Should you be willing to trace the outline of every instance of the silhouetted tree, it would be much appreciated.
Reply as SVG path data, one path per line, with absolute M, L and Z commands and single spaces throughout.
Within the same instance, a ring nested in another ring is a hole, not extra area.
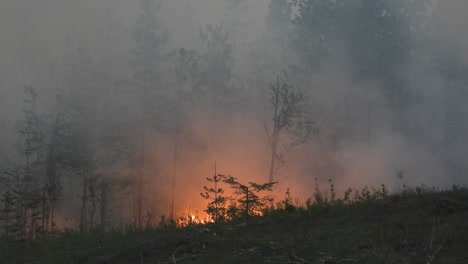
M 24 239 L 33 238 L 40 233 L 40 220 L 42 217 L 40 208 L 42 199 L 41 192 L 41 188 L 44 179 L 43 164 L 45 145 L 45 137 L 46 125 L 45 118 L 39 114 L 36 108 L 36 102 L 38 95 L 35 89 L 32 86 L 28 85 L 24 87 L 25 98 L 23 110 L 24 119 L 17 125 L 19 152 L 23 161 L 10 171 L 5 171 L 0 179 L 4 187 L 0 192 L 2 196 L 1 201 L 3 204 L 2 216 L 5 226 L 5 235 L 9 238 Z
M 247 32 L 248 26 L 252 23 L 249 20 L 248 13 L 249 5 L 248 0 L 225 0 L 226 20 L 225 20 L 227 32 L 229 33 L 232 45 L 234 52 L 238 55 L 241 51 L 245 50 L 245 46 L 247 37 Z
M 223 175 L 219 174 L 211 177 L 206 178 L 207 181 L 213 184 L 213 187 L 204 186 L 205 191 L 204 193 L 200 193 L 202 197 L 208 200 L 212 200 L 208 204 L 207 209 L 203 211 L 208 213 L 212 218 L 215 222 L 222 221 L 226 219 L 226 210 L 227 212 L 226 203 L 226 197 L 222 195 L 224 194 L 224 190 L 217 184 L 227 178 Z
M 233 92 L 229 83 L 231 79 L 232 69 L 233 64 L 232 51 L 229 35 L 224 29 L 222 24 L 220 24 L 215 26 L 211 25 L 206 26 L 204 30 L 200 30 L 200 36 L 204 43 L 205 49 L 202 55 L 201 60 L 203 69 L 202 72 L 202 77 L 205 90 L 198 94 L 203 94 L 208 93 L 211 97 L 212 103 L 211 101 L 212 121 L 215 123 L 219 109 L 219 105 Z
M 266 196 L 260 197 L 258 194 L 263 191 L 272 191 L 272 187 L 278 182 L 272 182 L 261 184 L 250 182 L 248 184 L 244 184 L 240 183 L 237 179 L 231 176 L 222 177 L 222 182 L 227 184 L 234 189 L 234 193 L 236 196 L 235 201 L 238 205 L 238 209 L 241 217 L 247 217 L 259 214 L 268 204 L 272 202 L 274 198 L 271 196 Z M 228 208 L 228 210 L 232 210 L 232 208 Z
M 196 76 L 199 72 L 198 68 L 199 58 L 195 51 L 189 51 L 183 48 L 182 48 L 172 54 L 176 64 L 174 68 L 174 72 L 176 79 L 177 90 L 175 108 L 175 122 L 173 130 L 174 134 L 174 149 L 173 164 L 172 187 L 172 194 L 170 206 L 170 213 L 171 217 L 174 217 L 175 196 L 176 190 L 178 161 L 179 143 L 179 138 L 182 127 L 181 121 L 184 113 L 180 113 L 184 108 L 183 104 L 191 99 L 191 92 L 196 84 Z M 189 91 L 183 90 L 183 86 L 188 84 L 190 87 Z
M 133 36 L 136 45 L 133 51 L 134 56 L 131 64 L 134 68 L 134 74 L 135 88 L 138 95 L 140 108 L 140 128 L 139 157 L 137 179 L 138 188 L 137 195 L 138 195 L 136 207 L 136 225 L 139 229 L 143 227 L 143 183 L 145 176 L 146 143 L 147 145 L 146 132 L 149 120 L 150 107 L 155 105 L 153 100 L 155 95 L 155 91 L 160 90 L 162 77 L 161 62 L 163 56 L 161 48 L 167 41 L 167 35 L 157 15 L 160 10 L 161 4 L 160 0 L 140 0 L 140 5 L 139 14 L 135 30 Z
M 369 118 L 372 104 L 385 104 L 398 116 L 404 116 L 404 112 L 412 98 L 407 88 L 408 86 L 405 68 L 415 52 L 413 38 L 421 33 L 420 26 L 410 19 L 426 13 L 425 4 L 429 1 L 425 0 L 406 1 L 402 0 L 391 1 L 383 0 L 340 0 L 332 1 L 310 0 L 294 0 L 297 9 L 297 13 L 292 22 L 293 28 L 289 44 L 301 62 L 301 68 L 309 75 L 321 68 L 326 60 L 344 51 L 349 60 L 349 69 L 356 83 L 370 81 L 378 84 L 379 92 L 383 94 L 385 100 L 380 102 L 370 95 L 366 105 L 368 118 L 364 121 L 368 124 L 361 126 L 371 130 L 371 118 Z M 407 127 L 404 123 L 404 118 L 396 118 L 393 123 L 396 128 L 404 131 Z
M 10 234 L 14 231 L 12 229 L 14 218 L 14 214 L 16 205 L 15 200 L 10 190 L 9 189 L 10 186 L 6 184 L 1 184 L 8 189 L 1 193 L 0 198 L 0 202 L 2 203 L 2 207 L 0 211 L 1 215 L 0 216 L 2 221 L 3 227 L 3 232 L 4 237 L 8 240 L 13 239 L 12 234 Z
M 287 48 L 288 43 L 289 31 L 291 27 L 292 2 L 287 0 L 270 0 L 268 7 L 268 14 L 266 18 L 266 22 L 268 30 L 272 33 L 275 39 L 279 45 L 283 48 Z
M 311 114 L 309 106 L 303 93 L 299 90 L 295 89 L 290 85 L 286 83 L 278 76 L 276 82 L 270 84 L 270 106 L 273 113 L 272 124 L 265 123 L 264 125 L 271 151 L 271 155 L 269 175 L 269 182 L 273 182 L 275 172 L 284 165 L 285 159 L 284 154 L 292 148 L 307 141 L 310 137 L 312 133 L 317 133 L 317 128 Z

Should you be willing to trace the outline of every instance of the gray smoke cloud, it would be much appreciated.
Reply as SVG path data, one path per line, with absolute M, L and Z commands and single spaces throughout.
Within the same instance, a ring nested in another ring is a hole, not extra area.
M 313 194 L 316 177 L 322 186 L 330 179 L 334 180 L 340 192 L 351 187 L 387 185 L 393 190 L 398 190 L 403 184 L 447 187 L 453 184 L 466 184 L 467 158 L 468 109 L 463 102 L 468 96 L 463 90 L 449 98 L 446 90 L 451 81 L 446 75 L 434 73 L 428 54 L 444 54 L 454 59 L 453 64 L 463 65 L 468 62 L 467 2 L 463 0 L 440 0 L 430 2 L 423 17 L 411 17 L 411 23 L 423 25 L 431 40 L 412 40 L 426 53 L 414 57 L 402 67 L 410 91 L 418 100 L 407 108 L 404 116 L 398 116 L 385 105 L 381 85 L 373 80 L 356 82 L 353 78 L 351 57 L 341 42 L 337 41 L 335 51 L 314 74 L 288 74 L 288 81 L 307 92 L 321 131 L 320 135 L 287 153 L 287 163 L 278 173 L 278 195 L 289 188 L 304 201 Z M 136 96 L 126 94 L 125 80 L 132 79 L 131 61 L 134 44 L 132 36 L 138 14 L 138 1 L 110 0 L 44 0 L 40 1 L 20 0 L 2 0 L 0 6 L 0 168 L 8 169 L 11 164 L 22 162 L 17 150 L 18 137 L 16 132 L 17 124 L 22 119 L 23 85 L 32 84 L 39 92 L 38 108 L 45 113 L 52 112 L 56 91 L 66 60 L 77 47 L 85 49 L 96 68 L 110 79 L 109 89 L 115 92 L 101 102 L 128 102 Z M 243 19 L 248 22 L 241 30 L 243 36 L 234 48 L 234 69 L 232 83 L 241 95 L 228 106 L 221 106 L 220 115 L 215 119 L 206 110 L 209 100 L 185 103 L 184 110 L 186 117 L 180 143 L 177 191 L 182 194 L 176 198 L 177 210 L 181 212 L 195 208 L 203 208 L 204 201 L 199 196 L 206 177 L 212 174 L 215 160 L 220 173 L 230 174 L 244 181 L 263 182 L 267 180 L 269 149 L 263 125 L 271 120 L 268 104 L 268 86 L 277 74 L 300 61 L 287 50 L 283 52 L 269 35 L 265 22 L 268 11 L 269 0 L 250 0 L 248 10 Z M 214 0 L 163 0 L 159 17 L 170 38 L 163 49 L 167 53 L 180 48 L 204 50 L 198 31 L 209 24 L 229 23 L 224 1 Z M 146 186 L 156 196 L 149 198 L 160 213 L 167 213 L 171 186 L 173 139 L 173 133 L 154 128 L 151 132 L 148 156 L 152 163 L 148 167 L 155 179 Z M 445 127 L 454 125 L 460 127 L 456 140 L 446 145 Z M 393 120 L 406 120 L 406 129 L 419 136 L 411 137 L 391 125 Z M 456 107 L 456 124 L 447 123 L 447 110 L 450 105 Z M 167 94 L 175 94 L 177 87 L 172 79 L 165 83 Z M 65 189 L 72 200 L 75 183 L 73 179 Z M 164 62 L 165 70 L 173 67 L 173 62 Z M 132 194 L 123 192 L 115 195 L 122 198 Z M 111 117 L 114 109 L 106 109 Z M 402 170 L 404 179 L 397 178 Z

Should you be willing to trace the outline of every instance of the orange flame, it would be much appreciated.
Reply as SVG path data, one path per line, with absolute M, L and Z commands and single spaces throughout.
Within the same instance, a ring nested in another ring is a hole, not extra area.
M 186 227 L 192 225 L 204 225 L 210 223 L 214 223 L 214 221 L 211 215 L 207 214 L 205 218 L 201 219 L 198 216 L 198 212 L 196 212 L 196 214 L 191 213 L 185 214 L 182 215 L 176 222 L 177 227 L 182 228 L 182 227 Z

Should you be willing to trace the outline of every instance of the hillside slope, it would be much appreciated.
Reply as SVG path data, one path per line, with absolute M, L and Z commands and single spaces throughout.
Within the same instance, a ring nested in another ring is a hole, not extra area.
M 449 191 L 439 191 L 418 188 L 392 195 L 383 195 L 377 191 L 362 194 L 352 201 L 339 200 L 310 203 L 304 208 L 296 207 L 289 203 L 283 203 L 265 212 L 263 216 L 240 219 L 227 223 L 189 226 L 185 228 L 176 228 L 167 221 L 157 228 L 123 233 L 115 232 L 98 235 L 94 234 L 59 233 L 54 238 L 1 244 L 0 263 L 168 263 L 372 263 L 468 263 L 468 190 L 464 188 L 455 188 Z

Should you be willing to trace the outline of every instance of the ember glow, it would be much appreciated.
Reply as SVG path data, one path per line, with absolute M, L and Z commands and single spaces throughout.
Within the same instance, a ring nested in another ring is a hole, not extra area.
M 186 227 L 192 225 L 204 225 L 210 223 L 214 223 L 214 221 L 210 215 L 208 214 L 202 219 L 199 218 L 198 213 L 194 214 L 190 213 L 188 214 L 184 214 L 177 219 L 176 223 L 177 227 L 181 227 L 179 228 Z

